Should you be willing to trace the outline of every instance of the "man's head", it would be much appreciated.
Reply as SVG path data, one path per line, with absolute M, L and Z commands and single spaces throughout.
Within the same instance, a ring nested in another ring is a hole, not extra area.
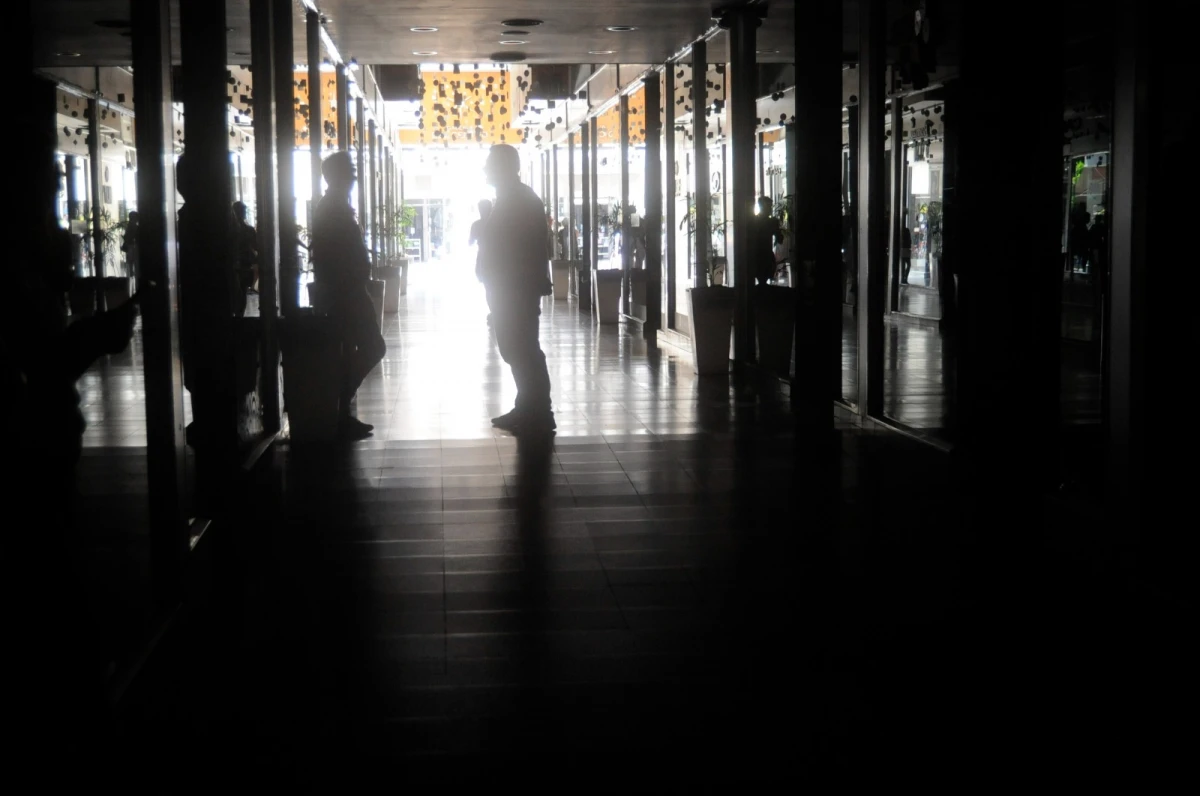
M 179 157 L 176 166 L 176 190 L 186 201 L 196 194 L 193 189 L 195 187 L 196 181 L 194 170 L 191 166 L 191 161 L 186 152 Z
M 510 145 L 504 144 L 491 146 L 484 170 L 488 185 L 498 186 L 520 181 L 520 157 L 518 151 Z
M 758 200 L 758 205 L 760 214 L 766 216 L 770 215 L 773 207 L 773 202 L 768 196 L 761 196 Z
M 244 203 L 239 201 L 233 203 L 233 212 L 236 219 L 245 223 L 247 216 L 247 209 Z
M 484 199 L 478 203 L 479 214 L 481 218 L 486 219 L 490 214 L 493 208 L 493 204 L 490 200 Z
M 331 191 L 343 192 L 349 190 L 357 178 L 356 168 L 353 160 L 346 151 L 337 151 L 325 158 L 322 164 L 322 174 Z

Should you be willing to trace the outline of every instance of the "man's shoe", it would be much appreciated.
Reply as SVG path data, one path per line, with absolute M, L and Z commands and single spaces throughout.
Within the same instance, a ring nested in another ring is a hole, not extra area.
M 492 426 L 505 430 L 512 430 L 520 423 L 520 413 L 516 408 L 507 413 L 492 419 Z
M 359 440 L 364 439 L 373 433 L 373 426 L 362 422 L 352 417 L 342 419 L 339 430 L 339 436 L 344 439 L 353 440 Z

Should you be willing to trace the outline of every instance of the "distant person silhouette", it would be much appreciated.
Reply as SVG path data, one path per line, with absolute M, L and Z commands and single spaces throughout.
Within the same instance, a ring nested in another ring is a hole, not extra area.
M 232 205 L 235 224 L 234 229 L 237 248 L 239 289 L 238 302 L 239 315 L 244 314 L 248 293 L 255 289 L 258 262 L 257 239 L 256 227 L 248 223 L 246 205 L 239 200 Z
M 125 256 L 128 275 L 136 279 L 140 278 L 138 239 L 140 224 L 140 218 L 137 211 L 131 211 L 128 215 L 123 236 L 121 249 Z
M 761 196 L 758 200 L 758 213 L 755 218 L 757 231 L 754 240 L 755 252 L 753 260 L 759 284 L 767 284 L 775 275 L 777 264 L 774 252 L 775 244 L 781 241 L 781 232 L 779 223 L 773 214 L 773 202 L 768 196 Z
M 493 202 L 485 199 L 478 202 L 479 218 L 472 223 L 469 234 L 468 245 L 476 245 L 476 255 L 475 276 L 482 283 L 481 265 L 482 261 L 482 237 L 485 226 L 493 208 Z M 486 319 L 490 328 L 492 322 L 490 312 Z
M 534 437 L 552 432 L 556 427 L 551 406 L 551 389 L 545 356 L 539 344 L 539 322 L 541 298 L 552 293 L 548 267 L 547 221 L 542 202 L 530 188 L 520 181 L 520 156 L 513 146 L 502 144 L 491 147 L 485 166 L 486 179 L 496 190 L 496 204 L 483 233 L 481 272 L 501 357 L 510 365 L 517 388 L 516 404 L 513 410 L 492 420 L 495 427 Z
M 371 265 L 361 228 L 350 205 L 350 194 L 357 177 L 354 162 L 346 152 L 334 152 L 323 161 L 322 172 L 328 186 L 314 213 L 311 249 L 315 281 L 326 293 L 328 312 L 343 343 L 343 368 L 340 407 L 339 434 L 345 439 L 362 439 L 371 434 L 374 427 L 352 416 L 351 403 L 364 378 L 383 358 L 386 352 L 386 344 L 380 332 L 375 307 L 367 291 Z
M 911 268 L 912 240 L 912 231 L 905 220 L 901 229 L 901 250 L 900 254 L 901 268 L 901 284 L 907 285 Z

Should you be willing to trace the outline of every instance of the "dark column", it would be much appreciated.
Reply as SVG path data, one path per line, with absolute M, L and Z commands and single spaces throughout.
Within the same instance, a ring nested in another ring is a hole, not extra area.
M 753 257 L 753 238 L 755 223 L 755 156 L 757 113 L 756 31 L 761 22 L 757 6 L 739 6 L 729 10 L 720 23 L 729 31 L 730 52 L 729 103 L 731 129 L 733 252 L 732 264 L 736 300 L 734 318 L 734 349 L 736 362 L 743 364 L 755 362 L 757 348 L 753 315 L 753 291 L 755 280 Z
M 365 104 L 362 96 L 355 99 L 356 109 L 356 134 L 355 138 L 356 158 L 356 169 L 358 176 L 358 214 L 360 226 L 365 230 L 368 223 L 368 212 L 366 176 L 366 133 Z
M 695 255 L 694 286 L 704 286 L 708 284 L 708 268 L 711 244 L 711 197 L 709 183 L 709 162 L 707 144 L 707 42 L 698 40 L 692 47 L 692 69 L 691 90 L 693 120 L 696 218 L 695 227 Z
M 580 306 L 584 308 L 591 308 L 591 298 L 590 294 L 591 276 L 587 273 L 594 268 L 594 240 L 593 236 L 594 220 L 591 203 L 592 189 L 592 167 L 591 123 L 585 120 L 580 129 L 581 143 L 581 237 L 582 250 L 580 254 L 580 268 L 578 272 L 582 278 L 578 286 Z
M 226 26 L 225 4 L 189 2 L 181 4 L 182 78 L 184 109 L 186 156 L 196 180 L 185 200 L 188 224 L 182 231 L 180 261 L 183 338 L 194 420 L 197 473 L 197 511 L 199 516 L 219 518 L 230 508 L 227 481 L 237 464 L 238 414 L 234 383 L 233 350 L 235 330 L 232 315 L 237 301 L 236 251 L 232 234 L 231 183 L 229 176 Z
M 890 310 L 899 311 L 899 297 L 901 277 L 901 257 L 902 231 L 905 226 L 905 203 L 907 198 L 904 192 L 904 180 L 906 167 L 902 112 L 903 108 L 903 100 L 895 96 L 891 101 L 891 208 L 889 237 L 890 287 Z
M 311 11 L 306 14 L 309 113 L 308 124 L 312 189 L 311 194 L 310 229 L 311 231 L 311 217 L 323 192 L 321 168 L 322 162 L 322 146 L 323 136 L 321 102 L 322 91 L 320 66 L 321 62 L 320 45 L 320 15 Z
M 100 105 L 96 98 L 88 99 L 87 109 L 88 117 L 88 140 L 90 188 L 91 224 L 94 277 L 104 277 L 104 231 L 102 221 L 102 201 L 101 179 L 102 173 L 100 128 L 99 121 Z M 102 310 L 107 309 L 103 288 L 97 288 L 97 309 Z M 99 76 L 97 68 L 96 72 L 97 88 Z
M 1111 253 L 1104 405 L 1108 440 L 1108 488 L 1129 521 L 1136 523 L 1132 510 L 1139 507 L 1145 482 L 1147 418 L 1147 332 L 1148 282 L 1152 192 L 1151 168 L 1155 166 L 1152 133 L 1151 101 L 1165 101 L 1152 95 L 1153 78 L 1146 12 L 1131 4 L 1119 10 L 1113 120 L 1112 184 L 1109 190 Z
M 369 187 L 368 191 L 370 210 L 367 221 L 364 228 L 367 233 L 372 265 L 378 266 L 377 257 L 375 253 L 376 247 L 379 209 L 376 174 L 377 164 L 377 135 L 375 122 L 372 118 L 368 123 L 367 129 L 368 169 L 366 174 L 360 175 L 360 180 L 365 180 Z
M 553 145 L 550 155 L 553 161 L 552 172 L 551 213 L 555 223 L 554 236 L 554 244 L 557 254 L 557 258 L 567 258 L 567 252 L 557 252 L 557 248 L 559 237 L 557 233 L 557 225 L 559 218 L 559 149 L 557 145 Z
M 842 177 L 841 143 L 842 139 L 842 0 L 815 0 L 805 15 L 796 15 L 795 32 L 796 120 L 787 133 L 789 189 L 794 201 L 791 222 L 793 273 L 797 283 L 796 341 L 796 377 L 792 393 L 802 425 L 820 434 L 833 434 L 832 400 L 840 396 L 842 299 L 841 208 L 838 199 Z
M 578 248 L 576 235 L 575 194 L 575 133 L 570 133 L 567 140 L 568 164 L 568 182 L 567 219 L 569 231 L 568 238 L 568 250 L 563 255 L 573 262 L 578 259 Z
M 988 527 L 1004 527 L 1004 516 L 1025 528 L 1033 527 L 1015 513 L 1041 511 L 1031 502 L 1038 487 L 1057 487 L 1057 458 L 1054 454 L 1058 425 L 1061 263 L 1062 167 L 1062 61 L 1063 11 L 1060 3 L 1039 6 L 1039 24 L 1029 30 L 1024 44 L 1039 55 L 1039 70 L 1049 78 L 1023 101 L 1022 169 L 1007 171 L 1003 180 L 995 180 L 995 156 L 1009 138 L 988 114 L 997 95 L 1011 85 L 1011 72 L 1001 64 L 1007 37 L 989 26 L 963 25 L 961 79 L 947 86 L 946 112 L 948 165 L 954 177 L 949 187 L 945 228 L 953 234 L 942 260 L 942 272 L 957 282 L 959 306 L 952 332 L 958 345 L 958 436 L 961 450 L 979 479 L 976 485 L 988 496 L 979 510 L 998 514 Z M 995 236 L 995 207 L 1024 207 L 1021 236 Z M 1024 283 L 1020 292 L 997 289 L 1001 273 Z M 1013 526 L 1006 542 L 1025 537 Z
M 662 117 L 660 105 L 662 100 L 660 77 L 656 72 L 644 79 L 645 103 L 645 153 L 644 198 L 642 228 L 645 239 L 646 263 L 646 321 L 642 328 L 645 339 L 656 341 L 662 318 L 662 247 L 661 242 L 663 191 L 663 172 L 661 156 Z
M 590 122 L 591 128 L 591 193 L 588 199 L 590 206 L 590 212 L 592 219 L 591 256 L 591 263 L 590 267 L 593 271 L 598 269 L 598 244 L 599 240 L 598 205 L 598 122 L 597 118 L 592 118 Z
M 278 201 L 276 186 L 277 163 L 276 106 L 274 87 L 273 0 L 251 0 L 251 35 L 252 71 L 255 88 L 253 92 L 253 112 L 258 243 L 259 299 L 261 331 L 262 403 L 264 429 L 269 432 L 279 431 L 282 426 L 279 362 L 278 311 L 278 242 L 276 216 Z
M 79 167 L 78 156 L 68 154 L 65 159 L 66 177 L 67 209 L 68 218 L 71 222 L 80 218 L 80 199 L 75 175 Z M 78 272 L 77 276 L 83 276 L 82 272 Z M 82 263 L 76 263 L 78 267 Z
M 859 356 L 859 407 L 862 414 L 880 416 L 883 404 L 883 303 L 886 296 L 886 199 L 884 187 L 884 85 L 885 61 L 884 3 L 880 0 L 863 0 L 860 4 L 859 118 L 857 146 L 858 150 L 858 199 L 857 204 L 859 233 L 857 313 Z
M 619 99 L 620 151 L 620 204 L 622 255 L 621 259 L 622 277 L 622 307 L 626 313 L 633 314 L 631 303 L 631 279 L 630 272 L 632 267 L 633 247 L 631 239 L 632 229 L 629 211 L 630 200 L 629 191 L 629 152 L 630 148 L 628 96 L 623 94 Z
M 385 264 L 394 256 L 395 208 L 393 152 L 389 146 L 384 162 L 385 168 L 386 216 L 386 231 L 384 244 Z
M 297 228 L 294 154 L 296 149 L 295 108 L 295 66 L 291 0 L 273 0 L 273 12 L 275 68 L 276 128 L 278 164 L 278 222 L 279 258 L 279 303 L 281 314 L 285 317 L 298 310 L 300 263 Z
M 349 106 L 347 64 L 341 63 L 336 65 L 336 81 L 335 86 L 336 114 L 335 125 L 336 123 L 338 150 L 348 151 L 350 143 Z
M 189 537 L 184 509 L 185 481 L 184 409 L 178 304 L 179 290 L 176 237 L 173 111 L 172 105 L 170 0 L 132 0 L 131 9 L 135 101 L 138 118 L 137 136 L 139 219 L 140 304 L 146 409 L 147 465 L 152 588 L 156 605 L 161 612 L 179 601 L 183 592 Z
M 660 119 L 660 126 L 664 132 L 663 162 L 665 162 L 666 190 L 664 199 L 665 207 L 666 249 L 665 257 L 666 321 L 667 328 L 672 329 L 676 328 L 677 296 L 677 271 L 675 195 L 676 176 L 675 131 L 675 63 L 667 62 L 663 72 L 665 84 L 663 93 L 666 98 L 662 105 L 665 110 L 665 119 Z

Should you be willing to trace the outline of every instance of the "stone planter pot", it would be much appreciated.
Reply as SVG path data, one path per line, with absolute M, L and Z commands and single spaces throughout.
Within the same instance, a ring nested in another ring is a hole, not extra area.
M 407 287 L 409 272 L 410 260 L 406 258 L 397 258 L 396 264 L 400 269 L 400 288 L 399 295 L 407 295 Z
M 122 305 L 132 297 L 132 280 L 128 277 L 103 277 L 102 282 L 102 288 L 105 299 L 105 309 L 111 310 Z
M 733 288 L 723 286 L 693 287 L 687 291 L 689 304 L 693 362 L 697 375 L 723 375 L 728 374 L 732 333 L 732 320 L 735 303 L 735 292 Z
M 754 316 L 757 335 L 759 364 L 765 369 L 782 376 L 790 375 L 792 350 L 795 336 L 796 314 L 795 310 L 796 292 L 794 288 L 772 285 L 757 285 L 754 289 Z
M 615 269 L 608 270 L 598 270 L 591 273 L 592 279 L 592 291 L 594 314 L 599 324 L 604 325 L 614 325 L 619 323 L 621 293 L 622 271 Z
M 551 273 L 553 289 L 552 295 L 555 300 L 566 300 L 569 292 L 569 287 L 571 266 L 571 262 L 566 260 L 553 260 L 551 263 Z
M 310 311 L 302 310 L 279 322 L 284 388 L 284 399 L 292 440 L 298 442 L 329 442 L 336 439 L 338 429 L 342 358 L 341 345 L 328 319 Z
M 97 294 L 100 286 L 98 277 L 77 277 L 72 283 L 69 292 L 69 302 L 72 316 L 87 317 L 94 315 L 97 309 Z
M 592 284 L 590 268 L 585 262 L 576 262 L 575 272 L 577 296 L 579 300 L 579 306 L 581 310 L 586 310 L 590 311 L 592 306 Z
M 399 298 L 401 294 L 401 276 L 402 270 L 399 265 L 391 265 L 374 268 L 373 278 L 384 282 L 383 301 L 383 312 L 387 314 L 395 314 L 399 309 Z
M 643 269 L 633 269 L 629 271 L 630 283 L 630 298 L 631 306 L 626 309 L 627 314 L 640 320 L 645 321 L 647 317 L 647 272 Z

